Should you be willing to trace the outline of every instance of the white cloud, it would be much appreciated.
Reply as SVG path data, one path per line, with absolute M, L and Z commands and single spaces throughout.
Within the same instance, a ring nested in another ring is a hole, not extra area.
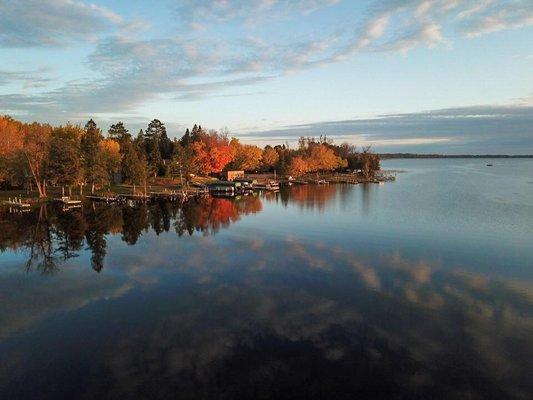
M 289 37 L 280 44 L 278 39 L 255 32 L 251 37 L 247 23 L 261 13 L 271 18 L 297 17 L 342 2 L 338 0 L 188 0 L 176 2 L 181 18 L 197 27 L 177 36 L 152 36 L 147 40 L 133 35 L 132 29 L 140 26 L 141 21 L 128 21 L 110 9 L 86 1 L 72 0 L 0 1 L 0 46 L 43 46 L 62 45 L 94 40 L 94 48 L 86 64 L 96 73 L 97 79 L 69 82 L 57 89 L 30 95 L 23 92 L 0 94 L 0 111 L 33 118 L 71 119 L 79 115 L 107 113 L 112 109 L 119 113 L 131 113 L 140 105 L 161 97 L 184 101 L 195 100 L 210 96 L 229 96 L 239 94 L 239 89 L 281 76 L 334 63 L 358 52 L 399 52 L 405 54 L 417 48 L 433 48 L 450 44 L 464 36 L 472 37 L 499 30 L 519 27 L 532 23 L 532 2 L 523 0 L 506 1 L 442 0 L 390 0 L 372 1 L 362 19 L 347 19 L 359 21 L 356 27 L 344 25 L 340 17 L 338 25 L 302 32 L 294 31 L 290 25 L 285 27 Z M 4 87 L 11 83 L 43 86 L 50 82 L 47 75 L 3 69 L 0 73 L 0 84 Z M 217 35 L 217 30 L 205 29 L 205 22 L 232 20 L 232 27 L 242 34 L 242 38 L 230 39 Z M 350 9 L 348 2 L 343 2 L 344 10 Z
M 343 0 L 183 0 L 177 2 L 177 7 L 179 12 L 183 19 L 197 27 L 204 22 L 219 21 L 227 21 L 237 19 L 247 21 L 268 18 L 267 19 L 285 17 L 294 14 L 308 14 L 322 8 L 340 3 Z
M 0 2 L 0 46 L 10 47 L 55 46 L 84 41 L 93 41 L 101 34 L 108 31 L 113 27 L 124 23 L 123 18 L 107 8 L 78 0 L 7 0 Z

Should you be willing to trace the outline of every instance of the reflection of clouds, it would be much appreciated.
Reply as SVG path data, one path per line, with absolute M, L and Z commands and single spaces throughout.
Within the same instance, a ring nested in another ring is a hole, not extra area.
M 415 362 L 406 366 L 405 384 L 427 389 L 434 385 L 444 385 L 441 389 L 449 395 L 462 395 L 468 386 L 455 388 L 455 384 L 447 386 L 442 378 L 455 362 L 465 363 L 464 368 L 475 370 L 480 381 L 489 382 L 507 395 L 524 395 L 521 377 L 524 356 L 509 344 L 522 343 L 523 349 L 531 349 L 531 302 L 507 284 L 480 284 L 485 280 L 472 274 L 440 272 L 437 265 L 421 261 L 410 262 L 397 254 L 382 258 L 377 264 L 340 249 L 329 251 L 324 246 L 299 242 L 294 238 L 274 243 L 266 242 L 250 251 L 256 239 L 239 238 L 236 242 L 228 241 L 222 246 L 207 242 L 194 249 L 195 254 L 202 248 L 199 264 L 190 263 L 176 264 L 172 269 L 191 277 L 195 284 L 187 294 L 179 297 L 180 304 L 148 331 L 125 338 L 119 349 L 107 355 L 109 372 L 124 388 L 128 382 L 155 380 L 160 370 L 173 377 L 192 374 L 205 385 L 219 368 L 238 357 L 243 348 L 257 357 L 267 357 L 262 352 L 262 337 L 272 337 L 295 346 L 309 343 L 327 362 L 344 363 L 354 357 L 354 350 L 361 351 L 361 357 L 385 362 L 391 357 L 411 357 Z M 267 268 L 257 268 L 258 263 L 246 263 L 252 253 Z M 512 388 L 510 376 L 520 385 Z
M 374 371 L 384 368 L 406 394 L 415 389 L 429 399 L 435 386 L 442 397 L 461 396 L 482 386 L 503 396 L 525 396 L 525 375 L 532 350 L 531 285 L 491 281 L 481 276 L 458 271 L 448 272 L 437 263 L 421 260 L 410 260 L 397 253 L 368 258 L 339 247 L 330 248 L 324 243 L 303 242 L 294 237 L 270 241 L 251 236 L 188 237 L 180 239 L 172 232 L 156 236 L 152 233 L 145 235 L 137 246 L 109 247 L 110 275 L 101 274 L 93 281 L 74 275 L 68 270 L 51 278 L 30 275 L 31 279 L 5 304 L 0 305 L 0 315 L 12 318 L 20 308 L 25 317 L 11 325 L 21 330 L 56 312 L 74 310 L 83 326 L 84 305 L 102 298 L 114 299 L 134 287 L 142 286 L 149 302 L 146 320 L 139 321 L 119 336 L 114 332 L 106 337 L 110 345 L 95 356 L 101 363 L 111 390 L 119 397 L 138 395 L 150 388 L 155 393 L 169 389 L 198 394 L 198 388 L 224 384 L 235 377 L 237 394 L 244 382 L 264 378 L 264 365 L 274 365 L 273 371 L 293 371 L 294 359 L 302 359 L 305 365 L 326 366 L 341 376 L 347 365 Z M 90 381 L 88 398 L 102 390 L 103 379 Z M 0 281 L 11 292 L 17 287 L 8 275 Z M 447 376 L 451 368 L 465 379 Z M 246 364 L 246 371 L 235 372 L 236 365 Z
M 53 279 L 49 279 L 38 277 L 21 278 L 14 275 L 5 276 L 0 279 L 0 292 L 2 296 L 0 303 L 0 341 L 5 339 L 14 333 L 30 327 L 54 313 L 78 310 L 95 301 L 120 297 L 132 287 L 128 284 L 123 282 L 119 279 L 111 277 L 100 277 L 96 283 L 90 279 L 83 279 L 68 271 L 60 277 Z

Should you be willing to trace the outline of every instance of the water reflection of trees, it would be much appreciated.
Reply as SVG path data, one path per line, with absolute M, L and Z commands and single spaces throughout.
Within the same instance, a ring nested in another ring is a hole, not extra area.
M 349 185 L 294 185 L 289 189 L 285 189 L 280 192 L 279 199 L 285 207 L 290 203 L 294 203 L 301 209 L 324 211 L 327 205 L 333 202 L 338 196 L 341 200 L 346 200 L 347 195 L 349 194 L 352 187 Z M 270 198 L 273 200 L 278 200 L 278 196 Z
M 13 250 L 23 250 L 28 256 L 26 267 L 28 271 L 35 270 L 48 273 L 56 271 L 61 263 L 78 256 L 85 246 L 91 253 L 91 267 L 98 272 L 102 270 L 107 251 L 107 236 L 120 234 L 123 241 L 130 245 L 135 245 L 143 234 L 152 231 L 157 235 L 174 230 L 179 236 L 196 234 L 212 235 L 236 222 L 244 215 L 260 212 L 262 208 L 261 198 L 254 196 L 248 196 L 237 199 L 213 198 L 200 199 L 181 205 L 163 201 L 150 204 L 140 204 L 133 206 L 120 206 L 97 204 L 86 204 L 83 209 L 64 212 L 52 206 L 43 205 L 38 209 L 31 212 L 16 214 L 0 213 L 0 251 Z

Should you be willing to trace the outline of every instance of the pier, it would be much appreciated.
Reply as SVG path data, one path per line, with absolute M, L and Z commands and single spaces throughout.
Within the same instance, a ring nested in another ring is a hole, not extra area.
M 62 196 L 64 197 L 54 199 L 54 201 L 62 204 L 66 206 L 71 206 L 80 205 L 81 207 L 82 201 L 80 200 L 76 200 L 72 199 L 68 196 Z
M 6 201 L 3 201 L 2 204 L 16 209 L 30 209 L 31 205 L 28 203 L 23 202 L 21 198 L 15 198 L 10 198 Z

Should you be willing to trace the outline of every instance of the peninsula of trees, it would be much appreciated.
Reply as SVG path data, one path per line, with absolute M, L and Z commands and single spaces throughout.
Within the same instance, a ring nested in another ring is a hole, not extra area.
M 133 136 L 121 121 L 111 125 L 106 135 L 91 118 L 84 126 L 69 124 L 55 127 L 48 124 L 24 123 L 7 116 L 0 116 L 0 184 L 7 187 L 35 187 L 40 197 L 47 197 L 47 186 L 79 187 L 81 192 L 86 185 L 92 192 L 97 188 L 107 187 L 118 178 L 124 183 L 134 185 L 145 185 L 148 180 L 160 177 L 189 179 L 193 175 L 209 176 L 227 170 L 243 170 L 249 172 L 270 172 L 297 177 L 309 173 L 330 171 L 360 170 L 364 176 L 369 177 L 380 167 L 379 157 L 367 148 L 358 151 L 355 146 L 348 143 L 337 145 L 325 137 L 315 138 L 300 138 L 297 148 L 292 149 L 287 144 L 261 147 L 242 143 L 236 138 L 230 138 L 227 132 L 209 131 L 196 124 L 191 130 L 187 129 L 181 138 L 170 139 L 164 124 L 156 119 L 152 120 L 145 129 Z

